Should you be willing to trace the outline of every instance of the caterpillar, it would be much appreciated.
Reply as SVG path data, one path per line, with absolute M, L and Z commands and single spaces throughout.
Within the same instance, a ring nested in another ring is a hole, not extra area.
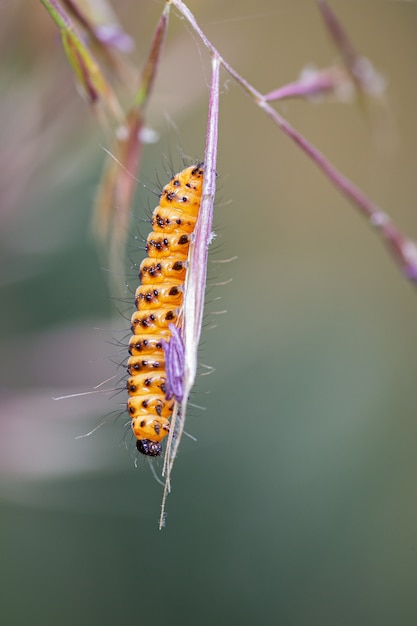
M 170 323 L 181 329 L 181 312 L 190 243 L 200 209 L 204 171 L 202 162 L 187 168 L 174 176 L 161 192 L 158 206 L 154 209 L 151 221 L 152 229 L 146 240 L 147 257 L 142 262 L 139 269 L 140 284 L 135 293 L 135 303 L 136 309 L 131 318 L 132 335 L 129 341 L 128 375 L 127 386 L 128 395 L 127 410 L 132 420 L 131 425 L 138 451 L 145 455 L 153 457 L 162 455 L 162 440 L 169 434 L 170 422 L 175 400 L 168 395 L 164 343 L 171 339 Z

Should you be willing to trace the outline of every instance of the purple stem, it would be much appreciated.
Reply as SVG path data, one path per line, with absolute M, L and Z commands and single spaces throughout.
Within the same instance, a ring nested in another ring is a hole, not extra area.
M 201 205 L 194 235 L 194 241 L 191 254 L 189 277 L 187 281 L 186 298 L 184 305 L 184 340 L 186 353 L 185 358 L 185 386 L 184 393 L 187 397 L 194 383 L 197 366 L 197 350 L 201 332 L 204 304 L 208 253 L 208 249 L 212 233 L 213 206 L 216 187 L 216 164 L 218 135 L 219 91 L 220 58 L 214 53 L 212 61 L 212 78 L 211 82 L 204 163 L 204 176 Z
M 171 333 L 171 337 L 169 341 L 162 340 L 163 349 L 164 349 L 166 365 L 166 399 L 168 400 L 174 397 L 178 402 L 182 402 L 184 393 L 183 387 L 184 367 L 184 346 L 180 331 L 174 324 L 170 324 L 169 329 Z
M 337 82 L 333 72 L 317 72 L 315 76 L 312 76 L 312 80 L 304 79 L 288 84 L 269 93 L 264 96 L 265 101 L 273 101 L 296 97 L 308 97 L 331 91 L 333 91 L 340 83 L 340 77 Z

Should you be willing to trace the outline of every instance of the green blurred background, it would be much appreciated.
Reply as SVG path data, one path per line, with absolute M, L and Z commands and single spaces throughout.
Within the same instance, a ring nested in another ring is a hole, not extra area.
M 122 419 L 110 421 L 89 438 L 76 439 L 126 399 L 90 396 L 55 402 L 53 396 L 88 390 L 119 371 L 113 361 L 122 359 L 110 342 L 129 326 L 117 308 L 130 315 L 131 307 L 113 304 L 107 274 L 90 235 L 91 208 L 104 158 L 105 141 L 89 111 L 78 96 L 54 26 L 41 4 L 14 0 L 0 6 L 0 135 L 1 382 L 0 459 L 0 620 L 3 625 L 219 624 L 320 626 L 417 624 L 417 364 L 416 289 L 404 279 L 377 237 L 355 210 L 224 74 L 222 79 L 215 259 L 239 258 L 210 273 L 208 310 L 228 309 L 227 315 L 206 318 L 200 358 L 216 372 L 198 380 L 194 401 L 206 410 L 192 409 L 186 427 L 198 442 L 185 438 L 175 467 L 165 530 L 157 528 L 162 489 L 143 460 L 135 468 L 133 446 Z M 386 99 L 363 107 L 327 100 L 319 103 L 289 102 L 278 106 L 281 113 L 394 218 L 400 228 L 417 238 L 417 35 L 417 3 L 386 0 L 332 0 L 333 6 L 357 46 L 387 79 Z M 275 0 L 189 2 L 207 35 L 231 63 L 264 93 L 295 79 L 308 63 L 324 68 L 337 57 L 313 2 Z M 209 73 L 207 54 L 183 22 L 172 16 L 165 54 L 147 121 L 162 135 L 158 144 L 145 147 L 141 181 L 166 181 L 166 162 L 182 167 L 181 151 L 195 158 L 203 156 Z M 141 67 L 163 2 L 117 2 L 120 19 L 137 44 L 132 60 Z M 156 198 L 141 187 L 135 202 L 135 214 L 143 217 Z M 135 262 L 144 253 L 131 250 Z M 222 288 L 213 283 L 234 279 Z

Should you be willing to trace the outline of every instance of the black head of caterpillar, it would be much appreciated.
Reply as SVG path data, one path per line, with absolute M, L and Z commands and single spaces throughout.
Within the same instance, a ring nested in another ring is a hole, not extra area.
M 169 342 L 171 337 L 169 325 L 173 323 L 180 327 L 180 311 L 183 300 L 183 289 L 186 276 L 186 267 L 191 237 L 194 230 L 201 203 L 204 170 L 202 162 L 186 168 L 174 176 L 161 192 L 159 205 L 153 211 L 151 223 L 153 229 L 148 236 L 146 246 L 148 257 L 141 263 L 139 275 L 141 284 L 136 291 L 135 303 L 137 308 L 131 319 L 132 336 L 129 342 L 131 356 L 127 364 L 129 374 L 127 410 L 132 420 L 132 430 L 137 440 L 136 445 L 138 451 L 147 456 L 153 457 L 162 455 L 162 441 L 168 434 L 174 402 L 166 397 L 166 385 L 147 386 L 143 384 L 143 371 L 150 369 L 162 378 L 166 377 L 165 356 L 163 342 Z
M 139 452 L 147 456 L 154 457 L 162 455 L 162 446 L 160 442 L 154 442 L 150 440 L 146 439 L 141 439 L 136 441 L 136 447 Z

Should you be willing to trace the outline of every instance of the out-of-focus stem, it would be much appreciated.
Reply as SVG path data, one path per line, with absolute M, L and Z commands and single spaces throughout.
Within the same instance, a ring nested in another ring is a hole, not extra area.
M 146 103 L 151 93 L 154 81 L 158 67 L 160 58 L 163 48 L 167 30 L 170 10 L 170 5 L 166 4 L 156 29 L 149 54 L 141 74 L 140 84 L 135 97 L 135 105 L 143 107 Z

